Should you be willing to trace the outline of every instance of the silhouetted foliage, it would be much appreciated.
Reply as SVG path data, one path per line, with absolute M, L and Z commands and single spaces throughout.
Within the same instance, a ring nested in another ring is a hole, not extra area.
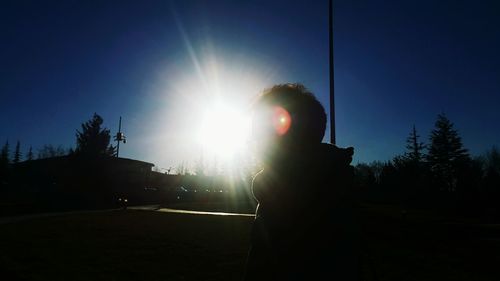
M 4 185 L 3 184 L 7 177 L 10 162 L 9 153 L 10 152 L 9 145 L 8 141 L 6 141 L 1 150 L 0 155 L 0 184 Z
M 459 170 L 470 160 L 470 158 L 462 143 L 461 138 L 453 127 L 453 123 L 444 115 L 440 113 L 435 124 L 435 128 L 431 133 L 429 151 L 427 157 L 430 167 L 438 182 L 441 187 L 448 191 L 454 191 L 456 187 L 456 182 Z
M 6 141 L 0 153 L 0 160 L 3 166 L 4 165 L 8 165 L 10 162 L 9 154 L 10 152 L 9 143 L 10 142 Z
M 29 161 L 33 160 L 34 158 L 33 149 L 32 151 L 32 146 L 30 146 L 29 151 L 28 151 L 26 160 Z
M 20 142 L 18 141 L 17 141 L 14 154 L 13 163 L 16 164 L 20 162 L 21 158 L 20 146 Z
M 367 202 L 397 204 L 404 208 L 431 208 L 456 215 L 480 217 L 488 221 L 500 222 L 500 209 L 497 204 L 500 200 L 500 152 L 495 146 L 479 157 L 471 158 L 463 146 L 460 137 L 450 121 L 443 115 L 439 115 L 435 128 L 431 133 L 430 138 L 429 155 L 424 154 L 425 145 L 421 142 L 414 127 L 407 140 L 406 152 L 385 163 L 375 161 L 369 164 L 360 163 L 355 168 L 355 181 L 361 193 L 362 199 Z
M 76 136 L 77 140 L 77 146 L 75 150 L 76 154 L 94 157 L 97 156 L 101 156 L 105 155 L 110 156 L 114 156 L 116 152 L 116 148 L 110 144 L 111 135 L 110 134 L 110 130 L 102 127 L 103 121 L 102 117 L 95 113 L 91 119 L 81 125 L 82 129 L 81 131 L 77 130 Z
M 43 147 L 39 149 L 38 154 L 38 159 L 43 159 L 55 157 L 64 156 L 68 154 L 66 150 L 60 145 L 56 147 L 50 144 L 47 144 L 43 146 Z
M 487 208 L 487 215 L 492 216 L 490 215 L 496 216 L 496 218 L 500 220 L 500 209 L 498 205 L 500 201 L 500 153 L 495 146 L 488 151 L 481 157 L 483 165 L 482 164 L 483 172 L 483 183 L 481 203 L 486 204 Z
M 499 174 L 500 176 L 500 152 L 497 147 L 494 146 L 484 154 L 484 169 L 486 174 Z
M 362 163 L 355 165 L 355 176 L 356 182 L 359 187 L 363 189 L 367 189 L 373 187 L 377 182 L 374 171 L 373 171 L 372 167 L 367 164 L 363 163 Z
M 394 157 L 392 163 L 395 170 L 394 180 L 399 187 L 396 191 L 393 191 L 398 193 L 397 197 L 399 201 L 405 205 L 412 205 L 417 201 L 422 202 L 426 195 L 429 184 L 429 172 L 427 163 L 425 161 L 426 156 L 424 150 L 426 147 L 424 143 L 419 140 L 420 136 L 418 134 L 415 126 L 414 125 L 406 141 L 406 150 L 404 154 Z
M 425 145 L 424 143 L 419 141 L 419 137 L 420 137 L 417 133 L 415 125 L 413 125 L 413 128 L 408 138 L 407 139 L 407 143 L 406 147 L 407 151 L 404 155 L 404 157 L 408 162 L 419 163 L 424 159 L 425 155 L 423 151 L 425 149 Z

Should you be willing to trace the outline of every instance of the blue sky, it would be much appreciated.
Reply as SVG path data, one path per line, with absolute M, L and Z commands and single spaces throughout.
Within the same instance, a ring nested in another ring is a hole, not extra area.
M 193 132 L 200 110 L 214 98 L 213 88 L 221 87 L 218 97 L 243 107 L 262 89 L 282 82 L 301 82 L 313 91 L 328 108 L 328 1 L 183 1 L 13 1 L 2 5 L 0 12 L 0 142 L 20 140 L 25 152 L 31 144 L 35 150 L 45 144 L 75 146 L 75 129 L 95 112 L 103 116 L 107 127 L 116 132 L 119 115 L 124 117 L 123 129 L 129 140 L 121 149 L 121 156 L 149 161 L 166 168 L 184 161 L 192 162 L 199 151 Z M 340 146 L 355 146 L 355 161 L 387 160 L 404 150 L 405 140 L 414 123 L 425 142 L 437 115 L 444 111 L 462 135 L 464 144 L 474 154 L 479 154 L 494 145 L 500 145 L 500 115 L 497 108 L 500 103 L 500 30 L 499 5 L 494 1 L 336 1 L 335 13 L 335 58 L 337 142 Z

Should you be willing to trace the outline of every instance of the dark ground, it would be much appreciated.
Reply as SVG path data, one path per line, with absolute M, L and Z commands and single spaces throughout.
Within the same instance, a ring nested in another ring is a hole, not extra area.
M 252 217 L 175 214 L 131 210 L 65 215 L 0 224 L 0 280 L 239 280 L 242 274 L 248 246 Z M 483 225 L 437 217 L 421 212 L 409 212 L 406 218 L 402 218 L 397 208 L 376 206 L 362 209 L 364 262 L 363 269 L 365 280 L 374 280 L 374 274 L 381 280 L 500 280 L 500 225 Z

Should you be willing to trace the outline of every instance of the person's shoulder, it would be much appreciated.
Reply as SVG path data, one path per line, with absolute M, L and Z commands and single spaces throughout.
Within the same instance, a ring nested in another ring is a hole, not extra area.
M 320 154 L 325 157 L 334 164 L 337 165 L 350 165 L 352 161 L 352 158 L 354 154 L 354 149 L 353 147 L 341 148 L 335 145 L 326 143 L 322 143 L 320 146 Z

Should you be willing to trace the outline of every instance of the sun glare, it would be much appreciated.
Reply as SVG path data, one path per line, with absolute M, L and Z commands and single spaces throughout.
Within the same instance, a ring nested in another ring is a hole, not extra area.
M 245 116 L 244 111 L 226 104 L 218 103 L 208 108 L 201 121 L 200 133 L 198 139 L 202 146 L 205 153 L 221 159 L 228 159 L 239 153 L 243 153 L 247 145 L 247 138 L 249 134 L 249 118 Z
M 256 54 L 236 53 L 218 46 L 213 46 L 210 41 L 194 46 L 181 28 L 188 55 L 166 66 L 158 75 L 158 82 L 152 85 L 157 94 L 158 102 L 155 106 L 158 116 L 153 119 L 157 121 L 153 126 L 161 138 L 150 152 L 156 154 L 160 151 L 166 160 L 176 158 L 176 161 L 198 169 L 200 165 L 208 174 L 217 173 L 228 173 L 244 169 L 253 160 L 248 137 L 250 133 L 250 122 L 248 107 L 260 92 L 275 81 L 280 73 L 268 59 L 264 61 Z

